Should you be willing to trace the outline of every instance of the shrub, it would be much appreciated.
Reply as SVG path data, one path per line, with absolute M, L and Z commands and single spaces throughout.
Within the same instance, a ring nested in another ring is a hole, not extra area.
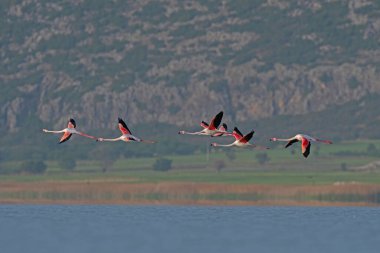
M 224 160 L 216 160 L 214 163 L 214 167 L 217 171 L 218 172 L 219 172 L 226 167 Z
M 58 165 L 61 169 L 65 170 L 69 170 L 70 171 L 74 170 L 76 166 L 76 162 L 75 160 L 70 158 L 65 158 L 67 159 L 62 159 L 58 160 Z
M 268 153 L 258 153 L 257 155 L 256 153 L 256 157 L 255 155 L 257 162 L 261 165 L 263 165 L 269 161 L 270 159 L 267 154 Z
M 41 174 L 45 172 L 47 168 L 46 164 L 42 161 L 41 160 L 37 161 L 26 161 L 22 163 L 20 168 L 22 172 L 25 172 L 33 174 Z
M 342 171 L 347 171 L 347 169 L 348 171 L 347 164 L 343 162 L 344 163 L 341 163 L 340 167 Z
M 376 145 L 375 145 L 372 143 L 368 145 L 367 148 L 367 154 L 371 156 L 375 156 L 378 155 L 378 151 Z
M 167 171 L 171 169 L 172 167 L 172 160 L 164 158 L 158 158 L 153 165 L 153 169 L 156 171 Z
M 236 154 L 234 150 L 232 149 L 225 149 L 225 154 L 230 162 L 231 161 L 232 161 L 236 159 Z

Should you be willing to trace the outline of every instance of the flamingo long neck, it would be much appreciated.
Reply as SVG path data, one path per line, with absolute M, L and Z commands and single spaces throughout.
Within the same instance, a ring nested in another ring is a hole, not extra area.
M 182 131 L 182 134 L 193 135 L 204 135 L 206 134 L 202 131 L 198 132 L 192 132 Z
M 117 138 L 111 139 L 101 138 L 103 142 L 104 141 L 110 141 L 115 142 L 113 141 L 118 141 L 122 138 L 119 137 Z
M 62 133 L 66 131 L 64 130 L 45 130 L 45 132 L 50 133 Z
M 293 140 L 295 138 L 282 139 L 278 138 L 277 137 L 275 141 L 285 141 L 283 142 L 287 141 L 285 142 Z
M 235 143 L 227 144 L 219 144 L 215 143 L 214 146 L 221 147 L 230 147 L 235 145 Z

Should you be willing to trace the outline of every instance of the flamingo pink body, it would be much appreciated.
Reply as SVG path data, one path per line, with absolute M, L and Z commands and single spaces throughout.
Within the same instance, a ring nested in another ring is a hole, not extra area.
M 309 135 L 302 134 L 298 134 L 294 136 L 294 137 L 286 139 L 275 138 L 271 138 L 270 141 L 281 141 L 288 142 L 286 146 L 284 147 L 286 148 L 297 142 L 301 142 L 301 148 L 303 156 L 306 158 L 309 156 L 310 152 L 311 142 L 319 142 L 327 144 L 332 144 L 332 141 L 328 140 L 323 140 L 309 136 Z
M 43 132 L 50 133 L 63 133 L 63 135 L 61 138 L 59 143 L 62 143 L 67 141 L 71 138 L 72 134 L 76 134 L 89 138 L 93 139 L 97 139 L 96 137 L 80 132 L 76 130 L 76 123 L 74 119 L 69 119 L 67 128 L 66 128 L 62 130 L 54 131 L 56 130 L 51 130 L 43 129 Z

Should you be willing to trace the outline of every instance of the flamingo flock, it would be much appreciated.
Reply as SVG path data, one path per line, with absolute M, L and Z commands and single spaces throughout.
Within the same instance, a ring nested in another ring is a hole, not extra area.
M 196 132 L 190 132 L 182 130 L 177 133 L 181 135 L 195 135 L 217 137 L 226 136 L 226 137 L 230 136 L 234 137 L 235 141 L 229 144 L 220 144 L 215 142 L 211 143 L 211 147 L 230 147 L 247 148 L 263 150 L 270 149 L 267 147 L 253 144 L 251 140 L 255 132 L 256 131 L 252 130 L 244 136 L 236 126 L 231 133 L 227 131 L 227 124 L 223 123 L 221 124 L 223 116 L 223 111 L 221 111 L 211 119 L 209 123 L 201 121 L 200 125 L 203 129 Z M 70 118 L 68 122 L 67 128 L 58 131 L 43 129 L 43 132 L 56 134 L 63 133 L 61 138 L 59 144 L 63 143 L 69 140 L 73 134 L 75 134 L 101 142 L 107 141 L 112 142 L 118 141 L 131 142 L 139 142 L 151 144 L 155 143 L 157 141 L 141 139 L 132 134 L 132 133 L 122 118 L 118 118 L 118 127 L 122 135 L 116 138 L 107 138 L 95 137 L 76 130 L 76 123 L 74 119 Z M 297 142 L 301 142 L 301 147 L 302 155 L 306 158 L 310 155 L 311 142 L 318 142 L 326 144 L 332 144 L 332 141 L 319 139 L 303 134 L 298 134 L 293 137 L 286 139 L 274 138 L 276 137 L 270 138 L 270 141 L 275 142 L 287 142 L 285 149 Z

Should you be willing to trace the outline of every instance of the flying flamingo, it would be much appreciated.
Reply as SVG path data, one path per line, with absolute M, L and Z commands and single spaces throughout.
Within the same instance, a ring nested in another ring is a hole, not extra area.
M 235 141 L 233 143 L 225 145 L 220 144 L 216 143 L 212 143 L 211 146 L 218 147 L 218 146 L 223 147 L 234 147 L 232 146 L 239 147 L 246 147 L 260 149 L 268 149 L 270 148 L 254 145 L 249 142 L 250 140 L 253 136 L 254 132 L 253 130 L 247 134 L 243 136 L 243 135 L 239 130 L 237 127 L 235 127 L 231 135 L 235 137 Z
M 284 141 L 288 142 L 285 147 L 286 148 L 297 142 L 301 142 L 302 152 L 303 156 L 306 158 L 309 156 L 310 152 L 311 142 L 321 142 L 327 144 L 332 144 L 332 141 L 327 140 L 323 140 L 319 139 L 303 134 L 298 134 L 293 137 L 288 139 L 271 138 L 270 141 Z
M 96 139 L 96 137 L 88 135 L 84 133 L 80 132 L 76 130 L 76 123 L 74 119 L 70 118 L 68 122 L 68 126 L 65 129 L 57 131 L 52 131 L 45 129 L 43 129 L 43 132 L 50 133 L 64 133 L 60 140 L 59 144 L 65 142 L 71 138 L 72 134 L 77 134 L 88 138 L 95 139 Z
M 155 143 L 155 141 L 147 140 L 143 140 L 133 135 L 132 134 L 131 132 L 124 121 L 120 118 L 118 118 L 118 126 L 122 134 L 120 137 L 112 139 L 98 138 L 97 141 L 120 141 L 129 142 L 131 141 L 149 143 Z
M 219 128 L 223 115 L 223 111 L 221 111 L 211 120 L 210 124 L 209 124 L 204 121 L 202 121 L 200 125 L 204 128 L 201 131 L 195 132 L 179 131 L 178 134 L 198 135 L 206 135 L 214 137 L 221 136 L 229 134 L 228 132 L 227 134 L 227 126 L 224 122 Z

